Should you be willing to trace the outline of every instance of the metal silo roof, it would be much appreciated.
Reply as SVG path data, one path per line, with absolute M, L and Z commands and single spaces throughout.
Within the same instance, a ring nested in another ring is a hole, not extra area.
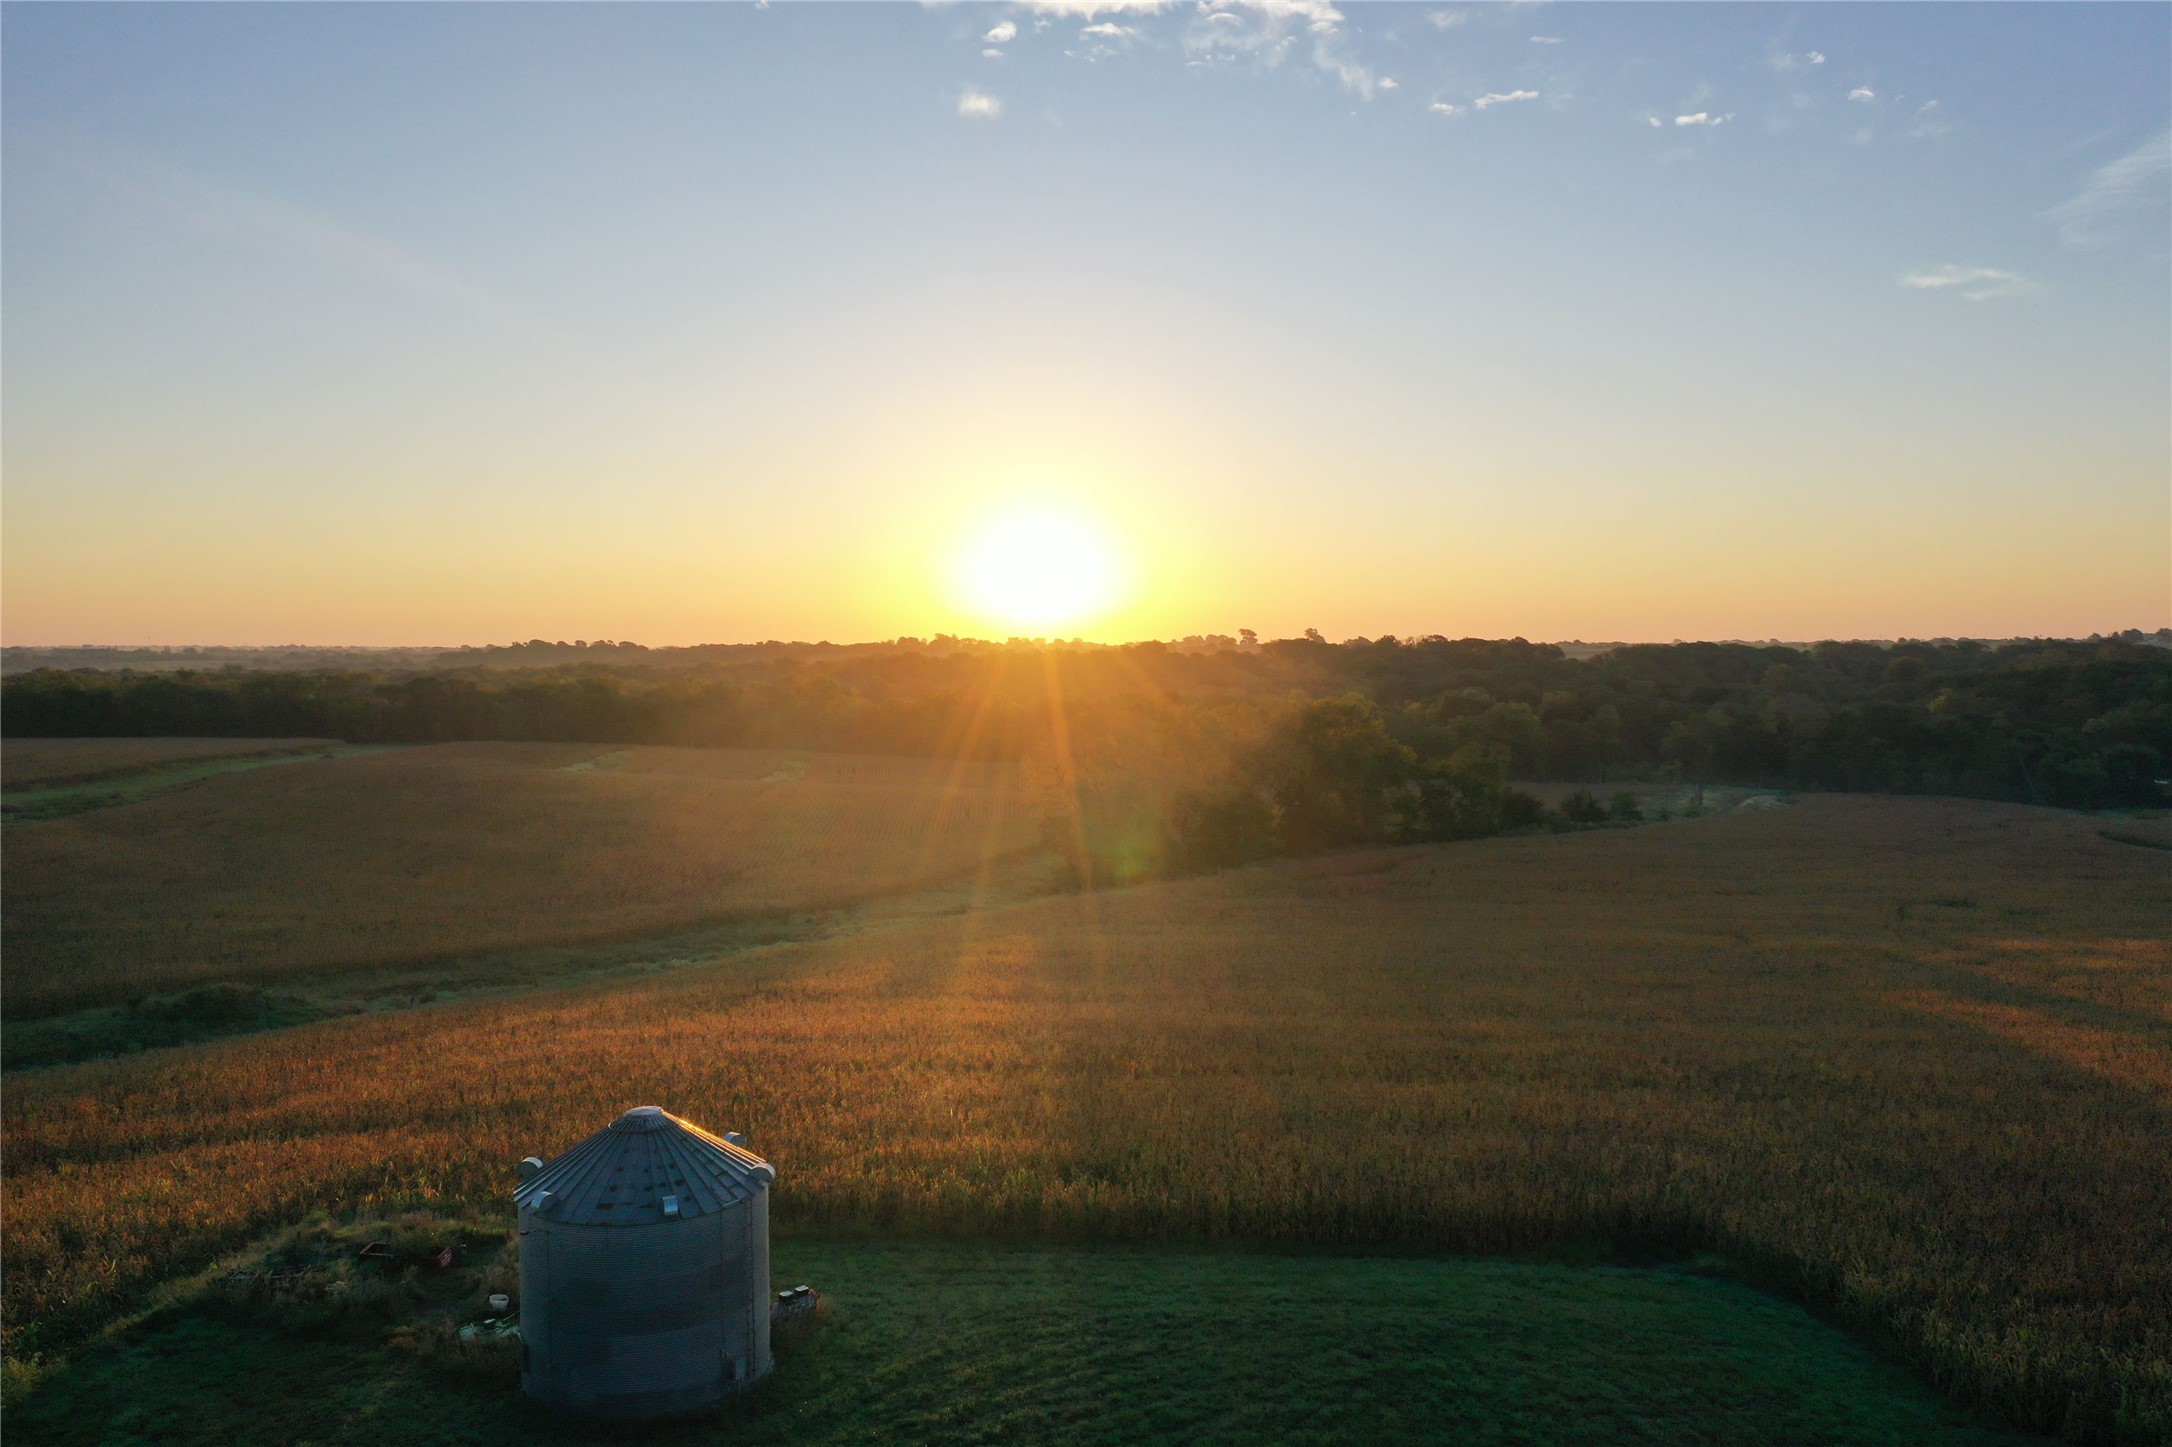
M 516 1204 L 556 1222 L 575 1225 L 640 1226 L 712 1213 L 760 1193 L 776 1178 L 773 1166 L 754 1154 L 656 1106 L 639 1106 L 628 1110 L 610 1125 L 557 1157 L 515 1189 Z

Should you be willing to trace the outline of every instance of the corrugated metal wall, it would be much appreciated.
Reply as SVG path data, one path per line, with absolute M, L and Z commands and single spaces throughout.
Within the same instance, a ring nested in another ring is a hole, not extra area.
M 747 1256 L 749 1267 L 750 1318 L 747 1374 L 750 1380 L 766 1375 L 773 1365 L 770 1343 L 771 1304 L 774 1300 L 770 1264 L 768 1218 L 769 1195 L 765 1190 L 748 1200 L 749 1238 Z
M 555 1408 L 599 1416 L 644 1417 L 691 1410 L 716 1400 L 770 1370 L 767 1192 L 761 1192 L 719 1213 L 632 1228 L 559 1224 L 526 1209 L 520 1213 L 523 1386 L 530 1396 Z

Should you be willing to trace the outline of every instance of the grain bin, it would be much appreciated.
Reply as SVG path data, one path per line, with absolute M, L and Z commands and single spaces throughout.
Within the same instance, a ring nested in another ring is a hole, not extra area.
M 776 1171 L 733 1138 L 721 1138 L 654 1106 L 639 1106 L 539 1169 L 530 1159 L 515 1193 L 520 1235 L 520 1322 L 523 1389 L 547 1406 L 591 1416 L 642 1418 L 687 1411 L 713 1402 L 765 1374 L 770 1368 L 768 1190 Z

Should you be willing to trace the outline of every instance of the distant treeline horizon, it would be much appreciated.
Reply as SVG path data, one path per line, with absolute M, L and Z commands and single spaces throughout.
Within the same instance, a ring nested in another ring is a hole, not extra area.
M 1213 639 L 1210 648 L 1154 643 L 1083 649 L 1016 644 L 946 650 L 892 644 L 809 655 L 722 646 L 705 659 L 659 663 L 615 650 L 579 663 L 413 668 L 29 670 L 0 681 L 0 726 L 11 736 L 331 737 L 378 744 L 481 740 L 788 747 L 997 760 L 1028 759 L 1073 772 L 1161 770 L 1175 749 L 1225 757 L 1301 702 L 1339 700 L 1423 763 L 1480 746 L 1508 778 L 1591 782 L 1662 778 L 1804 789 L 1953 793 L 2077 807 L 2159 804 L 2172 755 L 2172 651 L 2135 632 L 2110 639 L 2004 643 L 1636 644 L 1575 658 L 1563 645 L 1479 639 Z
M 1280 640 L 1261 640 L 1254 630 L 1242 629 L 1233 634 L 1211 633 L 1103 644 L 1078 638 L 1013 636 L 1002 640 L 941 633 L 924 638 L 911 635 L 846 643 L 776 639 L 655 646 L 627 640 L 534 638 L 502 644 L 410 645 L 286 644 L 31 644 L 0 647 L 0 667 L 11 674 L 43 668 L 94 668 L 230 666 L 282 669 L 317 667 L 410 668 L 522 667 L 575 662 L 637 662 L 691 666 L 761 657 L 830 658 L 893 652 L 986 653 L 1024 648 L 1080 652 L 1109 651 L 1155 644 L 1180 652 L 1251 651 Z M 1553 640 L 1549 643 L 1575 658 L 1636 646 L 1678 646 L 1697 642 L 1804 650 L 1833 643 L 1867 643 L 1875 646 L 1980 644 L 1989 647 L 2060 642 L 2124 641 L 2172 648 L 2172 626 L 2149 631 L 2133 628 L 2081 638 L 2050 635 L 1909 637 L 1857 639 L 1674 639 L 1665 645 L 1656 640 Z M 1394 640 L 1407 645 L 1451 641 L 1438 634 L 1350 638 L 1345 645 Z M 1306 629 L 1302 641 L 1326 641 L 1318 630 Z

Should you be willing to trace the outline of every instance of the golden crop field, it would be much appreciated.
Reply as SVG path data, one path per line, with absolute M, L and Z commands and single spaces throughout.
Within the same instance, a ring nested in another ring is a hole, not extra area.
M 11 738 L 0 744 L 0 783 L 9 789 L 60 785 L 169 766 L 254 755 L 291 753 L 333 742 L 328 740 L 243 738 L 173 738 Z
M 776 1206 L 785 1229 L 1246 1243 L 1435 1252 L 1717 1252 L 1903 1355 L 1959 1399 L 2087 1440 L 2159 1441 L 2172 1423 L 2172 916 L 2162 852 L 2106 838 L 2086 815 L 1948 800 L 1813 796 L 1790 808 L 1643 828 L 1339 855 L 1097 896 L 1060 898 L 778 950 L 666 976 L 384 1015 L 15 1077 L 5 1097 L 10 1351 L 54 1350 L 225 1251 L 303 1213 L 425 1206 L 506 1211 L 518 1157 L 562 1150 L 632 1103 L 656 1102 L 717 1129 L 744 1129 L 781 1170 Z
M 1008 767 L 901 758 L 772 751 L 475 743 L 407 749 L 235 773 L 166 795 L 11 830 L 3 910 L 9 960 L 0 998 L 13 1016 L 35 1016 L 215 980 L 269 983 L 330 971 L 423 962 L 469 952 L 623 937 L 720 919 L 822 909 L 965 875 L 1038 839 L 1039 814 Z

